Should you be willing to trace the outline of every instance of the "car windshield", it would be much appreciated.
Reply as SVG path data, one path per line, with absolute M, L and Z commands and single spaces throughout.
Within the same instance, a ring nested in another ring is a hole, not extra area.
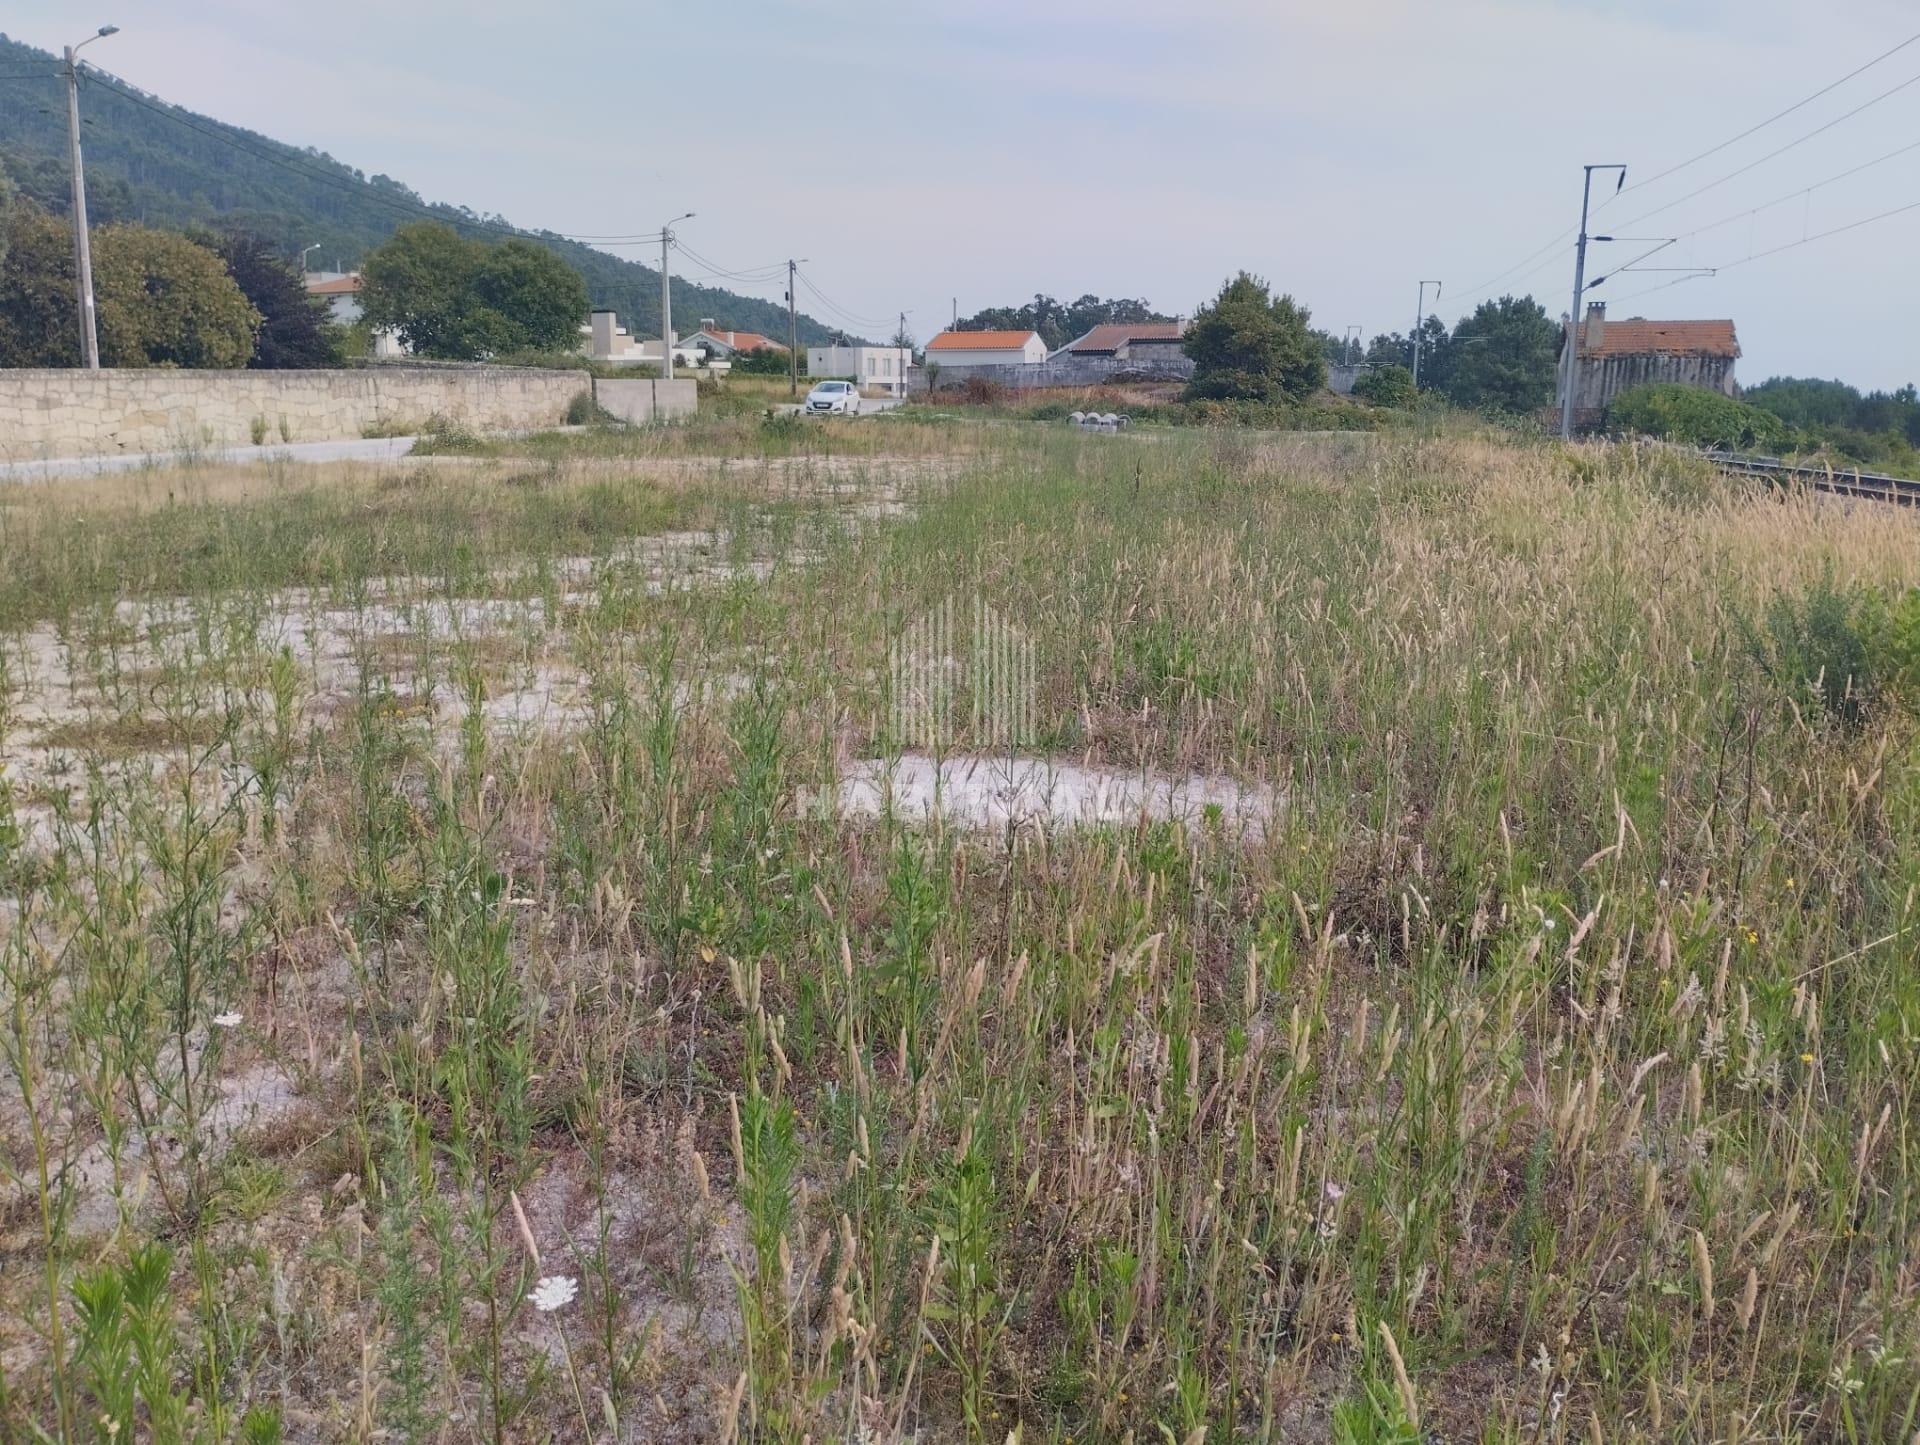
M 848 389 L 848 384 L 843 382 L 826 382 L 820 384 L 816 389 L 822 392 L 833 393 L 842 392 Z

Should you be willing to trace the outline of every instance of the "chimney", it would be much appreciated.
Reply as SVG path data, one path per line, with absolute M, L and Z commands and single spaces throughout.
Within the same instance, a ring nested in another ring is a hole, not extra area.
M 617 319 L 615 311 L 595 309 L 590 315 L 591 332 L 590 355 L 597 359 L 607 359 L 614 354 Z
M 1585 352 L 1591 354 L 1599 351 L 1604 336 L 1606 307 L 1604 302 L 1590 303 L 1585 321 L 1581 349 Z

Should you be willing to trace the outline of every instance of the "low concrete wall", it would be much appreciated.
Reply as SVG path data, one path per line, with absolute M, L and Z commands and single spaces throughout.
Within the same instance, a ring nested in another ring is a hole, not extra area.
M 1020 390 L 1053 387 L 1083 387 L 1130 381 L 1189 380 L 1194 372 L 1192 359 L 1181 356 L 1120 360 L 1110 357 L 1059 356 L 1034 365 L 941 365 L 935 384 L 939 389 L 964 385 L 969 379 L 980 378 L 1008 388 Z M 923 391 L 927 388 L 929 367 L 921 367 L 912 372 L 911 387 Z
M 639 424 L 692 416 L 697 410 L 697 382 L 693 380 L 625 379 L 595 378 L 592 383 L 594 399 L 605 410 L 622 421 Z
M 405 366 L 341 370 L 240 371 L 25 369 L 0 370 L 0 460 L 176 451 L 205 446 L 243 446 L 255 440 L 306 442 L 406 432 L 439 416 L 478 431 L 559 425 L 571 400 L 589 389 L 591 379 L 579 372 L 514 368 Z

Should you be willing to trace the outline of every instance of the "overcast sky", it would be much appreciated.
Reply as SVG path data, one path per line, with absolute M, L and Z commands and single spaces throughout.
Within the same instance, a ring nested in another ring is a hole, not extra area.
M 1920 31 L 1914 0 L 972 0 L 949 2 L 564 0 L 538 7 L 498 0 L 345 0 L 294 8 L 215 0 L 8 0 L 2 25 L 14 38 L 54 49 L 111 20 L 124 31 L 88 51 L 97 63 L 168 99 L 524 225 L 595 234 L 641 232 L 686 209 L 685 240 L 725 269 L 747 271 L 794 255 L 846 317 L 809 305 L 821 319 L 877 334 L 900 309 L 923 340 L 951 314 L 1048 294 L 1142 295 L 1166 311 L 1192 312 L 1234 268 L 1250 268 L 1297 296 L 1326 329 L 1407 330 L 1421 277 L 1446 282 L 1440 311 L 1449 321 L 1487 294 L 1532 292 L 1557 316 L 1568 306 L 1582 162 L 1627 162 L 1630 186 L 1721 143 Z M 1618 199 L 1599 214 L 1595 231 L 1683 239 L 1646 264 L 1720 266 L 1920 199 L 1920 147 L 1800 198 L 1800 189 L 1920 139 L 1920 42 L 1753 135 Z M 1671 274 L 1624 275 L 1595 291 L 1617 315 L 1735 318 L 1749 384 L 1781 371 L 1890 387 L 1920 378 L 1920 210 L 1640 297 Z M 1773 159 L 1760 158 L 1909 80 L 1915 83 Z M 1646 248 L 1622 242 L 1595 248 L 1598 270 Z M 1753 169 L 1641 221 L 1648 212 L 1758 160 Z

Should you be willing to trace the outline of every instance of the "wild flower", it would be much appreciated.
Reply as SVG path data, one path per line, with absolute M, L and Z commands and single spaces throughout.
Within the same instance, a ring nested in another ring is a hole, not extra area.
M 224 1029 L 231 1029 L 240 1025 L 243 1020 L 242 1014 L 235 1012 L 224 1012 L 214 1016 L 211 1021 L 215 1025 Z
M 528 1297 L 530 1302 L 542 1313 L 551 1313 L 565 1307 L 575 1299 L 578 1291 L 577 1280 L 568 1276 L 551 1276 L 541 1279 Z

